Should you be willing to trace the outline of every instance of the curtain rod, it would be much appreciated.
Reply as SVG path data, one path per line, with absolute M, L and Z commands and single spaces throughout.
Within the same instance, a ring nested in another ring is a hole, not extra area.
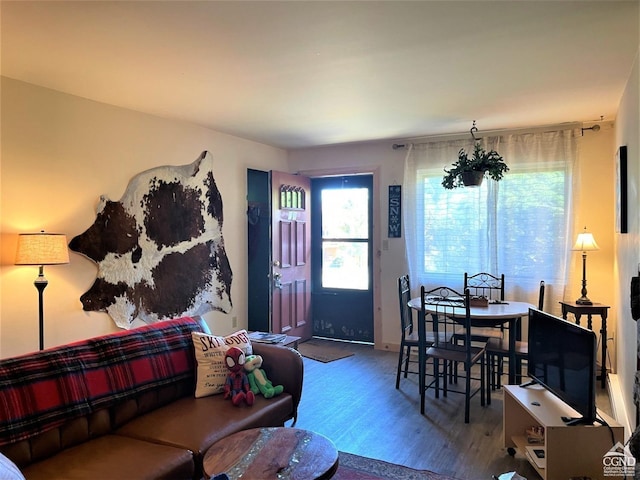
M 527 127 L 518 129 L 487 130 L 480 132 L 486 136 L 496 136 L 508 134 L 516 134 L 547 132 L 575 128 L 579 128 L 586 123 L 592 122 L 569 122 L 567 123 L 535 127 Z M 469 133 L 453 133 L 449 134 L 445 134 L 420 137 L 415 137 L 416 143 L 409 138 L 406 143 L 396 143 L 392 144 L 392 149 L 395 150 L 407 148 L 410 145 L 423 145 L 428 143 L 432 143 L 440 139 L 463 139 L 470 135 Z M 422 142 L 419 140 L 428 140 Z

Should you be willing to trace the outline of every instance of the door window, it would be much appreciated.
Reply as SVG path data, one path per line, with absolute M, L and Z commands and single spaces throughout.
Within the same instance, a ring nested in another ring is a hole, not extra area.
M 369 227 L 368 221 L 369 193 L 368 188 L 343 188 L 339 189 L 325 189 L 321 191 L 322 227 L 322 288 L 328 288 L 365 290 L 369 289 L 369 247 L 368 243 Z

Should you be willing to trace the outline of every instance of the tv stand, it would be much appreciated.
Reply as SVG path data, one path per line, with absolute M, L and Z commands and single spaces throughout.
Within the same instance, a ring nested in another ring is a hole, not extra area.
M 582 477 L 601 478 L 603 474 L 603 456 L 618 442 L 624 443 L 624 428 L 613 419 L 599 412 L 606 422 L 608 427 L 597 422 L 587 425 L 579 423 L 569 426 L 562 417 L 573 418 L 579 414 L 557 397 L 540 385 L 533 385 L 523 389 L 517 385 L 504 385 L 503 431 L 505 447 L 510 454 L 517 452 L 526 455 L 527 447 L 543 448 L 545 452 L 545 467 L 540 469 L 528 455 L 527 458 L 533 467 L 544 480 L 567 479 L 573 477 Z M 529 444 L 527 440 L 526 429 L 532 426 L 544 427 L 544 440 L 542 444 Z

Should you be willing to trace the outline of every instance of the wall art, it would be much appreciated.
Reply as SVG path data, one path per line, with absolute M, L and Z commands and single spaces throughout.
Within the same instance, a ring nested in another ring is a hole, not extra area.
M 616 232 L 623 234 L 628 233 L 628 217 L 628 205 L 627 182 L 627 146 L 619 146 L 616 157 L 616 215 Z
M 401 192 L 402 188 L 401 185 L 389 185 L 389 189 L 388 193 L 389 197 L 388 204 L 388 238 L 400 238 L 402 235 L 401 213 L 402 203 Z
M 145 171 L 133 177 L 120 201 L 111 201 L 105 195 L 101 197 L 95 222 L 83 233 L 72 239 L 68 247 L 97 263 L 98 267 L 97 277 L 91 288 L 79 298 L 85 311 L 102 311 L 108 313 L 120 328 L 130 328 L 136 320 L 148 323 L 184 316 L 200 315 L 213 310 L 229 313 L 232 307 L 231 294 L 232 271 L 225 251 L 222 233 L 223 217 L 222 199 L 213 177 L 213 159 L 210 153 L 205 151 L 191 164 L 180 166 L 164 166 Z

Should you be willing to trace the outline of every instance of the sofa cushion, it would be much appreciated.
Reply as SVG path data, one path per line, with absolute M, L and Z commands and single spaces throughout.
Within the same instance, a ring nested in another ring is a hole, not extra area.
M 184 397 L 145 415 L 135 418 L 118 429 L 115 433 L 147 441 L 191 450 L 194 454 L 197 473 L 201 467 L 202 457 L 207 449 L 217 441 L 235 432 L 256 427 L 281 426 L 291 417 L 294 410 L 292 396 L 286 392 L 278 396 L 267 400 L 259 394 L 252 406 L 234 406 L 230 400 L 226 400 L 220 395 L 210 396 L 203 398 Z
M 228 371 L 224 360 L 226 351 L 233 346 L 241 348 L 247 356 L 252 353 L 252 346 L 246 330 L 241 330 L 226 336 L 220 336 L 198 332 L 192 332 L 193 347 L 197 364 L 197 377 L 196 382 L 195 397 L 198 398 L 220 393 L 222 392 L 227 379 Z
M 116 435 L 105 435 L 60 452 L 54 456 L 23 468 L 24 476 L 30 480 L 41 480 L 63 479 L 67 480 L 134 479 L 165 479 L 169 480 L 193 478 L 194 464 L 192 453 L 187 450 L 142 441 L 132 438 Z

